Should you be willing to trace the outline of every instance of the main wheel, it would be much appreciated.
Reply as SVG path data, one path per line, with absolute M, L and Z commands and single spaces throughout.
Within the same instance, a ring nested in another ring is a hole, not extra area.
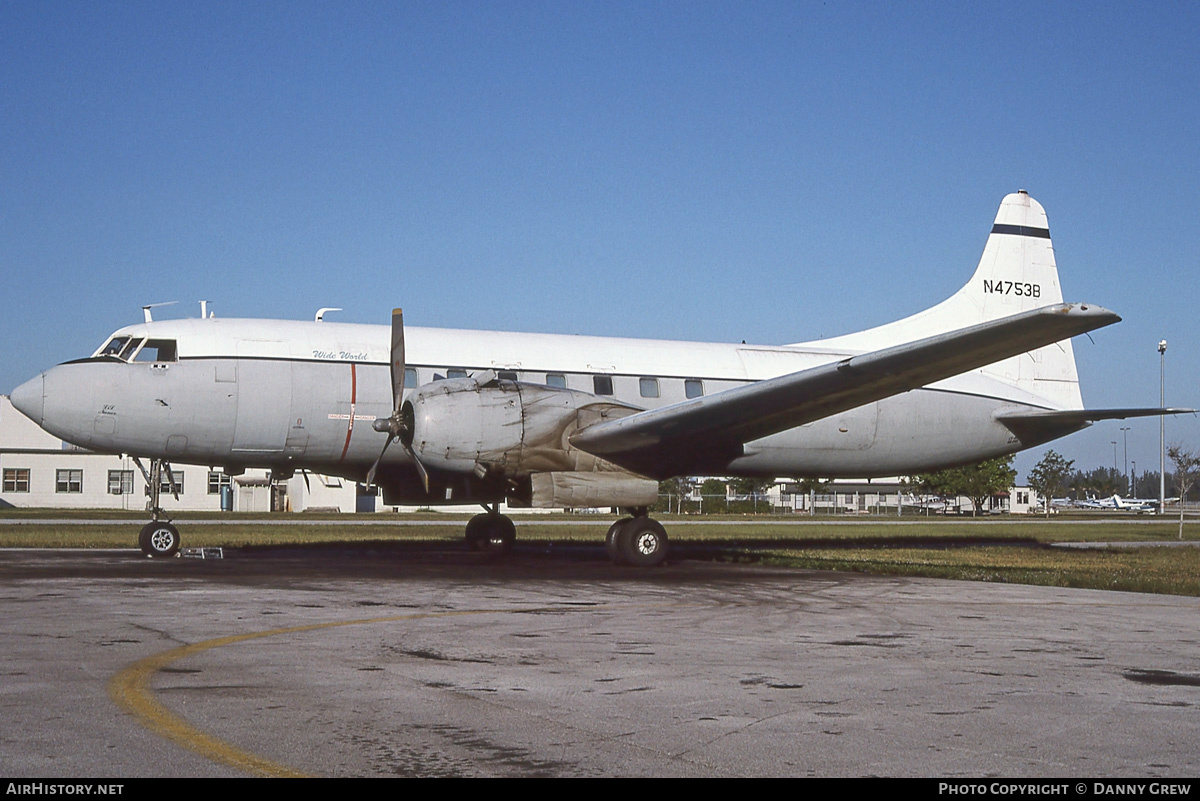
M 465 538 L 468 548 L 472 550 L 482 550 L 488 538 L 490 520 L 493 516 L 487 513 L 474 515 L 468 522 L 465 529 Z
M 139 545 L 143 553 L 149 557 L 162 558 L 175 556 L 179 552 L 180 542 L 180 536 L 178 530 L 170 523 L 155 521 L 148 524 L 141 529 L 139 536 Z
M 627 564 L 642 567 L 657 566 L 666 559 L 668 547 L 668 539 L 664 528 L 658 522 L 646 517 L 636 517 L 622 526 L 616 538 L 621 555 Z
M 625 565 L 630 564 L 623 556 L 619 543 L 619 537 L 622 530 L 626 524 L 633 522 L 633 518 L 627 517 L 618 520 L 612 524 L 606 535 L 605 544 L 606 551 L 610 559 L 614 564 Z
M 509 554 L 515 543 L 515 527 L 510 518 L 503 515 L 482 515 L 490 519 L 485 529 L 487 535 L 482 541 L 483 550 L 493 555 L 502 556 Z

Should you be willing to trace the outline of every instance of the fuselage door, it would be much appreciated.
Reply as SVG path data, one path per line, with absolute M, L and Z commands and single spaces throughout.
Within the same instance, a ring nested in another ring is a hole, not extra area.
M 237 413 L 233 448 L 234 452 L 283 452 L 287 440 L 292 413 L 292 364 L 286 342 L 271 340 L 246 340 L 237 341 Z

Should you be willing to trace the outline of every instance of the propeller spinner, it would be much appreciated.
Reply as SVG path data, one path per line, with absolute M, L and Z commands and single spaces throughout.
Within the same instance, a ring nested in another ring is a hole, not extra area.
M 429 492 L 429 478 L 427 470 L 416 455 L 411 445 L 413 425 L 411 407 L 404 409 L 403 396 L 405 377 L 405 352 L 402 309 L 394 308 L 392 314 L 391 337 L 390 372 L 393 403 L 393 412 L 388 418 L 374 421 L 373 428 L 382 433 L 387 433 L 388 437 L 379 455 L 369 470 L 366 479 L 368 485 L 373 484 L 377 470 L 389 446 L 397 439 L 401 440 L 402 446 L 417 468 L 427 493 Z

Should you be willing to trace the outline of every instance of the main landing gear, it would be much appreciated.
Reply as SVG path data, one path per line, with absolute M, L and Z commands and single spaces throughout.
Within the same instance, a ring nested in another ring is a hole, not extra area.
M 483 551 L 500 556 L 510 553 L 515 543 L 515 527 L 511 519 L 498 512 L 498 504 L 493 504 L 489 507 L 485 505 L 486 512 L 472 517 L 466 525 L 465 538 L 469 549 Z
M 181 539 L 177 528 L 167 520 L 159 520 L 165 514 L 159 504 L 164 469 L 173 492 L 178 500 L 177 485 L 169 464 L 159 459 L 151 459 L 149 472 L 135 456 L 134 461 L 141 471 L 147 483 L 146 492 L 149 497 L 146 508 L 151 514 L 152 520 L 141 529 L 138 540 L 139 547 L 148 558 L 166 558 L 178 555 Z
M 663 563 L 666 558 L 668 550 L 668 539 L 665 530 L 661 524 L 647 516 L 647 509 L 642 508 L 633 510 L 633 516 L 620 519 L 611 526 L 606 536 L 606 549 L 609 556 L 615 564 L 642 567 L 656 566 Z

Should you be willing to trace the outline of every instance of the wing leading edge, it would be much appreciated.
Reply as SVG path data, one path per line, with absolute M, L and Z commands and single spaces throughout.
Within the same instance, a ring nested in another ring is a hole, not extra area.
M 573 445 L 639 474 L 657 478 L 718 468 L 740 454 L 745 443 L 947 378 L 1120 321 L 1120 317 L 1105 308 L 1084 304 L 1056 304 L 904 344 L 846 358 L 820 366 L 580 429 L 570 438 Z

